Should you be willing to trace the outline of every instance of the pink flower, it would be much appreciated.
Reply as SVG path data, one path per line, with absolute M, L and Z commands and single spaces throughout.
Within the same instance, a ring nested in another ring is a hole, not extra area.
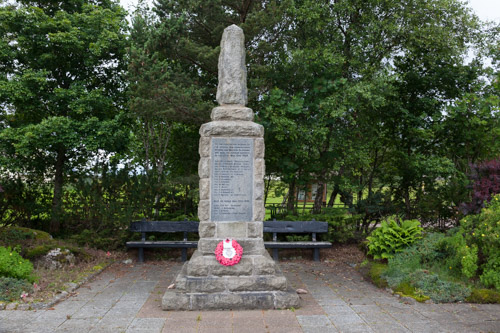
M 24 292 L 23 292 L 20 297 L 24 300 L 28 295 L 28 293 Z
M 112 256 L 111 255 L 110 251 L 107 251 L 106 256 L 108 257 Z

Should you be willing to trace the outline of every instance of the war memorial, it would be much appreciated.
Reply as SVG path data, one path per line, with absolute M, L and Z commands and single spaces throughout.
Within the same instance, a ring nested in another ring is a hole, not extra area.
M 247 107 L 247 94 L 244 37 L 243 30 L 234 24 L 224 30 L 218 64 L 218 78 L 217 101 L 219 105 L 212 110 L 211 122 L 203 124 L 200 129 L 199 155 L 200 198 L 198 212 L 200 237 L 197 249 L 175 279 L 175 288 L 167 290 L 162 299 L 162 310 L 265 309 L 299 307 L 299 297 L 289 284 L 278 266 L 272 259 L 264 247 L 263 234 L 263 221 L 265 217 L 264 200 L 265 148 L 263 126 L 253 122 L 253 110 Z

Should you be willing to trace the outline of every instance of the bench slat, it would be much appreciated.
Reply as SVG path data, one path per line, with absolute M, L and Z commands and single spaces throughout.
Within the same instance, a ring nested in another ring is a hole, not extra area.
M 328 232 L 328 223 L 320 221 L 264 221 L 264 232 L 279 233 L 324 233 Z
M 146 242 L 138 241 L 131 241 L 126 243 L 126 246 L 130 248 L 142 247 L 145 248 L 162 248 L 166 247 L 179 248 L 196 248 L 198 243 L 197 241 L 144 241 Z
M 332 247 L 332 243 L 328 242 L 320 242 L 316 241 L 318 242 L 264 242 L 265 247 L 268 248 L 328 248 Z

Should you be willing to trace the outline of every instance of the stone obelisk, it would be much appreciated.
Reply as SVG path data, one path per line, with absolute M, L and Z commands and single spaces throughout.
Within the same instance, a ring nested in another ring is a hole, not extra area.
M 299 307 L 299 297 L 290 286 L 279 268 L 264 248 L 263 235 L 263 221 L 265 217 L 265 211 L 263 199 L 265 166 L 264 159 L 264 130 L 262 126 L 253 122 L 253 110 L 247 107 L 247 94 L 244 37 L 243 30 L 234 24 L 225 29 L 222 38 L 218 67 L 219 79 L 217 98 L 219 105 L 212 110 L 211 117 L 212 121 L 201 126 L 200 135 L 199 154 L 200 198 L 198 216 L 200 220 L 199 231 L 200 238 L 197 249 L 190 260 L 184 266 L 175 280 L 175 289 L 168 289 L 162 299 L 162 309 L 167 310 L 238 309 L 263 309 Z M 240 262 L 229 267 L 217 262 L 214 252 L 219 242 L 229 238 L 237 241 L 243 249 Z

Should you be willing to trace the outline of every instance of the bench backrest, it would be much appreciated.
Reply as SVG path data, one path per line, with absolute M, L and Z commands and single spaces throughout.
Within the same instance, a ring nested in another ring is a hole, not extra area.
M 323 233 L 328 232 L 328 222 L 318 221 L 313 220 L 311 221 L 264 221 L 264 232 L 283 233 L 313 233 L 311 232 L 319 233 Z
M 198 232 L 199 222 L 195 221 L 137 221 L 131 223 L 130 227 L 130 231 L 135 232 Z
M 263 232 L 269 232 L 273 233 L 273 241 L 277 240 L 276 233 L 312 233 L 312 240 L 316 242 L 316 233 L 324 233 L 328 232 L 328 223 L 321 221 L 315 221 L 314 219 L 311 221 L 264 221 Z
M 198 232 L 199 222 L 197 221 L 189 221 L 140 221 L 132 222 L 130 226 L 130 231 L 135 232 L 142 232 L 142 240 L 145 240 L 145 233 L 150 232 L 165 232 L 169 233 L 180 232 L 184 232 L 184 240 L 187 240 L 187 232 Z

